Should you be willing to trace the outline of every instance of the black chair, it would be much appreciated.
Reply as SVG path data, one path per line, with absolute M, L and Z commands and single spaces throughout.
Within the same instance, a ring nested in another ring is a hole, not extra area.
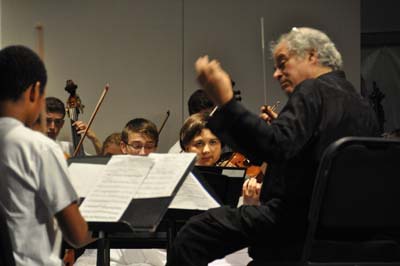
M 277 262 L 259 261 L 252 262 L 248 265 L 306 265 L 319 266 L 328 265 L 332 266 L 391 265 L 400 265 L 400 141 L 391 141 L 377 138 L 347 137 L 339 140 L 329 146 L 325 152 L 320 163 L 315 182 L 308 219 L 308 229 L 301 256 L 298 261 L 281 263 Z
M 0 266 L 15 266 L 15 264 L 11 242 L 8 228 L 5 217 L 4 213 L 0 208 Z

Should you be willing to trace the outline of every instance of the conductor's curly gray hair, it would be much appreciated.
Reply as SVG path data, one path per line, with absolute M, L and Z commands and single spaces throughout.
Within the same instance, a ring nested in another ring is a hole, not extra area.
M 341 55 L 336 48 L 335 45 L 326 34 L 318 30 L 311 28 L 304 27 L 298 28 L 293 27 L 291 31 L 280 36 L 277 41 L 271 42 L 270 46 L 271 52 L 273 55 L 275 50 L 280 43 L 285 42 L 287 45 L 289 52 L 297 55 L 303 57 L 311 51 L 316 51 L 318 61 L 321 65 L 330 67 L 334 70 L 338 70 L 342 69 L 343 62 Z

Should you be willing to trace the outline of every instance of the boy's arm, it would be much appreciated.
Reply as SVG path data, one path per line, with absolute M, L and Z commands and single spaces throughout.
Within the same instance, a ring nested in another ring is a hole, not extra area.
M 86 245 L 94 241 L 95 239 L 91 237 L 91 233 L 88 229 L 88 225 L 82 216 L 80 212 L 77 204 L 74 202 L 69 205 L 60 211 L 55 215 L 64 238 L 69 244 L 75 248 L 78 248 Z

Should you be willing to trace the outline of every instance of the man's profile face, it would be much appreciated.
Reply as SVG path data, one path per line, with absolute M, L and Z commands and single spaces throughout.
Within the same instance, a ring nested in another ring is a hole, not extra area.
M 272 76 L 277 80 L 278 80 L 283 90 L 287 95 L 291 94 L 296 86 L 300 83 L 306 79 L 310 78 L 309 71 L 310 63 L 307 55 L 303 58 L 289 52 L 286 42 L 280 42 L 276 47 L 274 52 L 275 70 Z
M 128 142 L 126 143 L 122 141 L 121 140 L 120 148 L 121 146 L 121 151 L 125 154 L 138 155 L 145 156 L 152 152 L 155 152 L 157 148 L 157 145 L 155 141 L 149 137 L 142 133 L 130 132 L 128 135 Z
M 63 126 L 64 122 L 64 115 L 59 113 L 55 113 L 47 112 L 46 115 L 47 134 L 47 136 L 55 141 L 60 132 Z

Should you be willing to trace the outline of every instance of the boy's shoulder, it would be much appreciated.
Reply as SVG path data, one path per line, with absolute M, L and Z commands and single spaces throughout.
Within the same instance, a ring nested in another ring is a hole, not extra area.
M 59 149 L 58 145 L 52 140 L 46 136 L 39 132 L 33 130 L 27 127 L 21 122 L 19 120 L 11 118 L 0 118 L 0 132 L 2 145 L 5 147 L 18 147 L 22 149 L 29 148 L 32 152 L 32 148 L 36 148 L 40 152 L 47 150 Z

